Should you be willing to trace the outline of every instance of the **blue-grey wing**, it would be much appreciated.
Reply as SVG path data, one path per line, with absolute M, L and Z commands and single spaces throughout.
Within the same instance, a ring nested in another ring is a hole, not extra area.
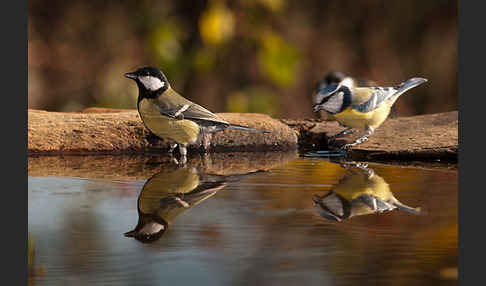
M 374 110 L 380 106 L 384 101 L 390 98 L 395 95 L 397 92 L 396 88 L 390 87 L 371 87 L 373 91 L 371 95 L 368 100 L 360 104 L 354 105 L 352 107 L 353 109 L 363 113 L 366 113 Z

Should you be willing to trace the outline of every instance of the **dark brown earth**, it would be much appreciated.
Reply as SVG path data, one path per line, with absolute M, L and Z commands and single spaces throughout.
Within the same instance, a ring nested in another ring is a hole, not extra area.
M 77 113 L 66 113 L 28 110 L 28 155 L 59 154 L 122 154 L 167 151 L 167 143 L 150 134 L 144 127 L 136 110 L 121 110 L 91 108 Z M 348 156 L 357 160 L 408 160 L 431 161 L 438 160 L 457 161 L 458 143 L 458 111 L 453 112 L 389 119 L 374 132 L 369 141 L 351 148 Z M 323 121 L 314 119 L 304 120 L 278 120 L 262 114 L 250 114 L 222 113 L 218 116 L 232 123 L 270 131 L 270 133 L 252 133 L 233 130 L 227 130 L 213 135 L 211 151 L 275 151 L 303 149 L 322 150 L 331 147 L 338 147 L 360 136 L 362 131 L 330 143 L 326 138 L 344 129 L 335 122 Z M 190 153 L 198 153 L 199 144 L 189 146 Z

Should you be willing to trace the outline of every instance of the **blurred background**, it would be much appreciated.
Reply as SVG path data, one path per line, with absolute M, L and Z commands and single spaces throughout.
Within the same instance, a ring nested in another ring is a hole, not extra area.
M 413 76 L 420 76 L 430 79 L 426 85 L 410 91 L 395 104 L 394 114 L 405 116 L 457 110 L 457 40 L 458 34 L 457 1 L 438 0 L 430 1 L 344 1 L 340 0 L 322 1 L 250 0 L 228 1 L 91 1 L 29 0 L 28 16 L 28 107 L 53 111 L 78 111 L 91 106 L 118 108 L 136 108 L 138 91 L 134 82 L 124 78 L 123 74 L 144 65 L 152 65 L 164 71 L 175 91 L 215 112 L 258 112 L 286 118 L 313 118 L 311 96 L 317 83 L 329 71 L 341 71 L 358 78 L 373 80 L 381 85 L 393 85 Z

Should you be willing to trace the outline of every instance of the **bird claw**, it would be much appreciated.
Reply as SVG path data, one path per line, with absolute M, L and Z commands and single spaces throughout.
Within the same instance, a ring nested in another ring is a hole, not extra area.
M 175 149 L 178 145 L 177 143 L 174 143 L 169 145 L 168 153 L 171 154 L 172 154 Z
M 328 144 L 330 144 L 334 143 L 337 138 L 344 137 L 344 136 L 349 134 L 353 134 L 355 132 L 350 128 L 348 128 L 332 136 L 328 137 Z
M 179 163 L 177 164 L 180 165 L 184 166 L 187 162 L 187 158 L 186 156 L 182 156 L 180 159 Z
M 356 163 L 356 167 L 361 168 L 368 168 L 368 164 L 367 163 L 363 163 L 360 162 Z
M 355 146 L 362 143 L 369 140 L 368 139 L 367 137 L 361 137 L 359 138 L 355 141 L 352 143 L 346 144 L 341 148 L 347 149 L 351 147 Z
M 357 145 L 357 142 L 355 142 L 353 143 L 346 144 L 341 148 L 344 149 L 349 149 L 349 148 L 354 146 Z

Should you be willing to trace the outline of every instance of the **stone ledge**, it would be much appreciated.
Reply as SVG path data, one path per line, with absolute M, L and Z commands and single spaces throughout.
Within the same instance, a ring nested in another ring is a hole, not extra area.
M 121 154 L 166 151 L 167 143 L 150 134 L 144 127 L 136 110 L 128 110 L 97 108 L 90 108 L 81 112 L 71 113 L 50 112 L 37 110 L 28 110 L 28 155 L 39 154 Z M 375 131 L 368 141 L 349 150 L 349 158 L 357 160 L 405 160 L 434 161 L 438 160 L 457 161 L 458 147 L 458 111 L 451 112 L 389 119 Z M 362 134 L 358 132 L 332 143 L 328 142 L 328 137 L 342 130 L 338 123 L 313 119 L 293 120 L 284 119 L 278 120 L 263 114 L 221 113 L 217 114 L 231 123 L 267 130 L 272 133 L 252 133 L 233 130 L 227 130 L 213 135 L 211 150 L 216 152 L 221 151 L 276 151 L 301 149 L 324 150 L 330 147 L 338 147 L 351 141 Z M 200 147 L 196 143 L 188 147 L 191 153 Z
M 168 149 L 168 144 L 154 136 L 144 127 L 136 110 L 118 110 L 109 112 L 105 109 L 101 109 L 101 113 L 91 107 L 87 112 L 72 113 L 50 112 L 34 110 L 28 110 L 28 154 L 59 154 L 120 153 L 137 153 L 145 151 L 159 151 Z M 269 131 L 271 133 L 258 133 L 233 130 L 227 130 L 213 134 L 211 149 L 215 151 L 271 151 L 294 150 L 298 148 L 298 137 L 295 131 L 279 121 L 263 114 L 247 114 L 223 113 L 218 115 L 231 123 L 238 124 Z M 189 151 L 199 148 L 198 144 L 189 145 Z
M 457 161 L 458 147 L 458 111 L 424 115 L 408 117 L 390 118 L 383 123 L 367 141 L 350 149 L 348 155 L 355 160 L 417 160 L 434 161 L 438 160 Z M 356 139 L 364 133 L 358 132 L 330 143 L 327 138 L 345 129 L 336 122 L 313 120 L 280 120 L 299 132 L 299 144 L 302 149 L 325 150 L 331 147 L 337 148 Z

